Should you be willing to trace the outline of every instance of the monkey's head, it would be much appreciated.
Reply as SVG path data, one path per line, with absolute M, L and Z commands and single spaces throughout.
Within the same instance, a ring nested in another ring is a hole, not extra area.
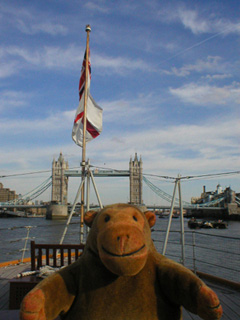
M 119 275 L 125 275 L 130 276 L 135 275 L 141 271 L 145 264 L 148 256 L 149 249 L 152 243 L 151 236 L 151 232 L 150 228 L 155 224 L 156 218 L 155 214 L 150 211 L 142 212 L 135 206 L 124 204 L 116 204 L 114 205 L 108 206 L 100 211 L 88 211 L 85 215 L 84 221 L 91 229 L 87 242 L 87 246 L 98 255 L 105 267 L 113 273 Z

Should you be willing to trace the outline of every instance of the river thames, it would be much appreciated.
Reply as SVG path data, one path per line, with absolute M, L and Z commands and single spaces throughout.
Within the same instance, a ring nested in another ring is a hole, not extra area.
M 185 265 L 193 270 L 196 263 L 196 267 L 199 271 L 208 272 L 215 275 L 218 274 L 227 279 L 239 282 L 240 274 L 239 265 L 240 267 L 240 221 L 228 221 L 228 229 L 202 229 L 195 231 L 190 230 L 187 225 L 188 219 L 184 218 L 185 240 Z M 21 259 L 27 233 L 29 227 L 31 226 L 29 234 L 30 238 L 27 243 L 27 250 L 24 257 L 30 257 L 30 240 L 34 240 L 37 243 L 59 243 L 66 224 L 66 220 L 47 220 L 44 218 L 1 218 L 0 237 L 1 244 L 0 255 L 0 262 L 10 261 L 18 259 Z M 166 256 L 178 262 L 181 262 L 181 249 L 180 218 L 172 220 L 169 239 L 166 252 Z M 160 219 L 157 217 L 155 226 L 152 229 L 152 238 L 157 249 L 161 254 L 166 232 L 168 221 L 167 217 Z M 79 217 L 73 217 L 65 237 L 64 243 L 79 243 L 80 236 Z M 196 256 L 196 261 L 197 262 L 193 262 L 193 256 Z M 211 260 L 210 264 L 203 262 Z M 192 246 L 194 240 L 195 246 Z

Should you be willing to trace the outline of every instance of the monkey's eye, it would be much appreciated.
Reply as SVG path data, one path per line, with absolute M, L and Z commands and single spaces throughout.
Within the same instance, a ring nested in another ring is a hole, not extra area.
M 139 221 L 138 220 L 136 216 L 133 216 L 133 218 L 135 221 Z
M 108 215 L 106 215 L 104 219 L 105 222 L 108 222 L 110 220 L 110 216 Z

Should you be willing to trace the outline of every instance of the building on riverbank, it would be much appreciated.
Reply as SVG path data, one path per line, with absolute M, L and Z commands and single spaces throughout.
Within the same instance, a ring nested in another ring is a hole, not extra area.
M 18 199 L 18 196 L 15 191 L 11 190 L 8 188 L 4 188 L 2 183 L 0 183 L 0 202 L 6 202 L 13 201 Z
M 240 202 L 238 201 L 240 197 L 240 193 L 237 193 L 230 188 L 232 187 L 226 187 L 224 191 L 219 183 L 218 184 L 215 191 L 206 191 L 206 186 L 203 186 L 203 192 L 202 192 L 200 197 L 192 197 L 191 199 L 191 203 L 194 204 L 205 205 L 211 207 L 215 207 L 222 208 L 222 211 L 219 211 L 217 215 L 221 214 L 226 216 L 226 215 L 232 218 L 239 218 L 240 220 Z M 211 210 L 212 211 L 211 215 L 216 215 L 216 213 L 215 213 Z M 205 209 L 205 214 L 209 215 L 209 214 Z

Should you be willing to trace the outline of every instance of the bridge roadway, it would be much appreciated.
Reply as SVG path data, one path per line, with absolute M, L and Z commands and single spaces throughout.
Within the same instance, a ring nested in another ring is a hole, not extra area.
M 34 208 L 46 208 L 47 206 L 47 204 L 41 205 L 31 205 L 15 204 L 8 204 L 0 203 L 0 209 L 3 208 L 11 208 L 9 209 L 17 208 L 21 209 Z
M 98 170 L 92 170 L 92 173 L 94 177 L 128 177 L 130 176 L 130 172 L 127 170 L 100 170 L 96 169 Z M 80 169 L 78 170 L 65 170 L 64 175 L 68 177 L 81 177 L 82 173 L 82 170 Z

